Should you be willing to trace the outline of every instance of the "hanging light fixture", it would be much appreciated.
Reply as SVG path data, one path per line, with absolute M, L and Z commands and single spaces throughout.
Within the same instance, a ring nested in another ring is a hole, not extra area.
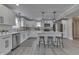
M 43 21 L 44 17 L 45 12 L 44 11 L 40 12 L 42 13 L 42 19 Z
M 42 16 L 41 22 L 44 22 L 45 18 L 44 19 L 45 15 L 44 17 L 45 13 L 43 8 L 41 12 Z
M 56 22 L 56 11 L 53 12 L 54 15 L 53 22 Z
M 54 23 L 53 26 L 53 31 L 56 31 L 56 11 L 54 11 L 53 14 L 54 14 L 53 23 Z

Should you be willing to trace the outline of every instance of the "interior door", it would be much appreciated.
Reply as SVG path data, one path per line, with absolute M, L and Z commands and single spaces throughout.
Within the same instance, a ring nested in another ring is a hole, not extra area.
M 74 39 L 79 39 L 79 18 L 73 18 L 73 35 Z

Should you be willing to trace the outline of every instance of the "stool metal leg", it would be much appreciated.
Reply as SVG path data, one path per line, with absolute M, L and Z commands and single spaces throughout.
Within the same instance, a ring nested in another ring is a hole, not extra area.
M 64 48 L 63 42 L 63 38 L 61 39 L 62 41 L 62 47 Z
M 40 47 L 41 39 L 39 39 L 39 49 Z
M 63 33 L 62 35 L 62 39 L 61 37 L 62 41 L 62 46 L 64 49 L 63 38 Z
M 61 37 L 59 40 L 59 45 L 61 48 Z
M 59 38 L 57 38 L 57 47 L 58 49 Z
M 54 47 L 54 42 L 52 38 L 51 41 Z
M 56 36 L 54 42 L 54 47 L 56 47 Z
M 43 38 L 44 46 L 45 48 L 45 40 Z
M 39 48 L 40 46 L 40 40 L 39 42 Z
M 47 41 L 48 47 L 49 49 L 49 38 Z

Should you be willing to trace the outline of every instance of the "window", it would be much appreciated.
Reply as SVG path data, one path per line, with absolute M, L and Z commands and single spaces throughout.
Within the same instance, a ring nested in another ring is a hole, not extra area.
M 22 17 L 21 22 L 21 27 L 25 26 L 24 25 L 24 19 Z
M 41 27 L 41 22 L 37 22 L 36 26 L 39 27 Z
M 13 28 L 19 28 L 20 26 L 19 20 L 16 16 L 15 22 L 15 26 L 14 24 Z
M 46 23 L 45 22 L 44 27 L 50 27 L 50 23 Z

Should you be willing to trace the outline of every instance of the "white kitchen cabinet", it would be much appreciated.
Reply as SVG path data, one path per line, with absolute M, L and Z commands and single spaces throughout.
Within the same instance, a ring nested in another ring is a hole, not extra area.
M 29 35 L 28 33 L 29 37 L 37 37 L 37 32 L 35 31 L 29 31 Z
M 22 43 L 23 42 L 25 37 L 24 33 L 21 32 L 20 34 L 21 40 L 20 42 Z
M 28 39 L 28 33 L 25 31 L 20 33 L 21 43 Z
M 25 32 L 25 39 L 27 40 L 29 37 L 28 32 Z
M 3 17 L 3 22 L 0 23 L 1 24 L 11 25 L 15 25 L 15 13 L 11 10 L 3 5 L 0 5 L 0 17 Z
M 20 33 L 21 43 L 25 41 L 26 40 L 26 36 L 25 32 L 22 32 Z
M 11 35 L 8 35 L 0 37 L 0 54 L 2 55 L 6 54 L 10 52 L 12 48 L 12 36 Z

